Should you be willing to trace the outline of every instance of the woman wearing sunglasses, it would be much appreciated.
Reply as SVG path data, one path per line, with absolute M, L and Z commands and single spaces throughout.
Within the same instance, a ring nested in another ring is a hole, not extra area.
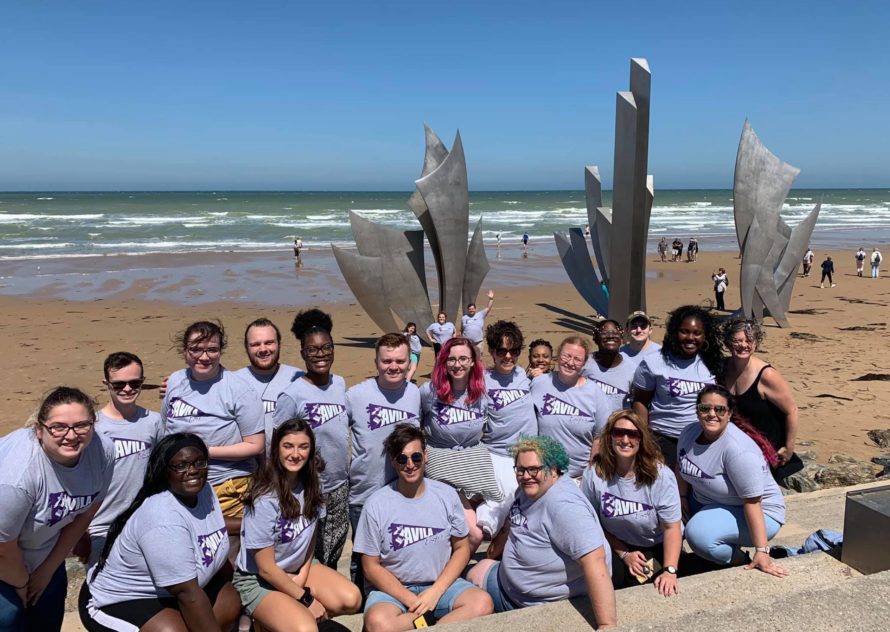
M 111 525 L 104 548 L 95 567 L 87 576 L 79 603 L 81 621 L 90 632 L 107 632 L 111 630 L 230 630 L 241 611 L 238 595 L 229 580 L 232 571 L 227 559 L 229 548 L 226 526 L 219 502 L 207 482 L 209 462 L 208 448 L 196 434 L 174 433 L 160 440 L 151 453 L 143 485 L 133 502 Z
M 665 466 L 661 454 L 644 423 L 631 410 L 620 410 L 610 416 L 599 447 L 583 477 L 582 490 L 595 508 L 612 550 L 612 581 L 615 588 L 631 587 L 655 578 L 654 586 L 664 597 L 678 593 L 677 570 L 682 546 L 681 505 L 676 478 L 671 470 Z M 665 569 L 661 574 L 656 574 L 659 568 Z
M 462 506 L 452 488 L 425 477 L 426 447 L 424 432 L 410 424 L 398 424 L 385 441 L 384 447 L 398 475 L 396 480 L 372 494 L 363 507 L 353 548 L 361 554 L 365 578 L 373 587 L 365 604 L 364 629 L 368 632 L 410 630 L 419 626 L 414 623 L 423 616 L 426 626 L 437 620 L 442 623 L 466 620 L 490 614 L 493 609 L 491 599 L 482 591 L 460 577 L 470 558 L 468 531 Z
M 504 496 L 495 477 L 491 454 L 481 440 L 486 423 L 487 403 L 485 388 L 485 371 L 475 345 L 466 337 L 455 337 L 446 341 L 437 357 L 431 380 L 421 387 L 422 428 L 428 445 L 429 461 L 426 471 L 428 478 L 449 484 L 458 491 L 469 529 L 469 540 L 472 552 L 478 547 L 483 538 L 482 528 L 477 524 L 476 508 L 480 502 L 501 502 Z
M 565 338 L 558 347 L 556 371 L 533 379 L 530 389 L 537 416 L 539 433 L 555 438 L 567 451 L 570 461 L 567 473 L 571 478 L 579 480 L 590 459 L 591 452 L 597 449 L 596 442 L 615 406 L 607 397 L 601 388 L 583 376 L 582 371 L 590 352 L 590 342 L 583 337 L 578 335 Z
M 749 560 L 740 547 L 754 547 L 756 553 L 746 568 L 757 568 L 776 577 L 786 576 L 788 572 L 775 564 L 770 556 L 769 540 L 775 537 L 785 520 L 785 506 L 782 494 L 771 474 L 767 458 L 776 458 L 768 442 L 748 425 L 731 421 L 735 398 L 723 387 L 716 384 L 703 388 L 697 398 L 697 412 L 699 423 L 688 426 L 679 437 L 678 450 L 679 489 L 684 506 L 692 515 L 686 525 L 685 537 L 693 551 L 698 555 L 718 564 L 739 565 Z
M 64 614 L 67 585 L 65 558 L 85 532 L 108 489 L 112 475 L 114 454 L 111 445 L 94 437 L 95 410 L 92 400 L 79 389 L 61 386 L 50 392 L 39 407 L 33 427 L 18 429 L 0 439 L 0 630 L 39 632 L 61 629 Z
M 319 461 L 315 447 L 315 437 L 308 423 L 297 418 L 282 423 L 273 433 L 269 457 L 258 474 L 245 500 L 246 509 L 241 532 L 241 546 L 233 583 L 240 594 L 242 604 L 248 613 L 265 628 L 273 630 L 315 630 L 317 621 L 358 611 L 362 597 L 357 587 L 335 571 L 322 564 L 312 564 L 320 518 L 324 516 L 325 510 L 318 473 Z
M 598 323 L 594 330 L 594 342 L 598 349 L 590 355 L 582 371 L 582 375 L 598 385 L 612 402 L 612 410 L 619 410 L 630 406 L 629 396 L 636 366 L 634 362 L 626 359 L 619 351 L 624 333 L 618 321 L 611 319 L 606 319 Z

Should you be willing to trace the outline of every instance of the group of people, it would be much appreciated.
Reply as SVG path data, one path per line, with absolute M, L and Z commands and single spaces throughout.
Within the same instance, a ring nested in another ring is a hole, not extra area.
M 268 630 L 312 630 L 324 619 L 364 609 L 365 630 L 403 630 L 586 595 L 601 629 L 617 624 L 614 589 L 649 582 L 665 597 L 678 592 L 683 537 L 696 555 L 719 565 L 746 565 L 780 577 L 786 573 L 769 556 L 769 543 L 786 519 L 779 484 L 796 468 L 797 411 L 791 389 L 776 369 L 755 356 L 763 335 L 757 323 L 735 320 L 720 328 L 708 310 L 685 305 L 670 313 L 662 346 L 651 340 L 652 320 L 643 312 L 597 322 L 592 343 L 583 335 L 569 335 L 555 347 L 541 338 L 527 345 L 519 325 L 505 319 L 481 328 L 495 296 L 490 291 L 487 309 L 467 313 L 460 335 L 441 339 L 430 380 L 419 388 L 408 379 L 417 366 L 416 331 L 384 334 L 375 342 L 373 376 L 349 387 L 334 371 L 333 319 L 317 308 L 297 313 L 290 330 L 299 344 L 303 369 L 281 363 L 281 331 L 263 318 L 246 326 L 243 342 L 249 365 L 232 372 L 220 362 L 229 341 L 221 322 L 199 321 L 184 329 L 176 343 L 186 367 L 167 378 L 160 414 L 137 405 L 145 375 L 141 359 L 129 352 L 111 353 L 102 368 L 108 402 L 97 411 L 91 398 L 77 388 L 57 387 L 42 402 L 32 424 L 0 440 L 0 630 L 60 630 L 66 593 L 65 558 L 72 550 L 88 563 L 87 576 L 79 597 L 80 616 L 88 630 L 230 630 L 240 617 L 251 617 Z M 349 579 L 335 571 L 351 529 L 353 543 Z M 470 559 L 484 540 L 490 540 L 485 559 L 469 567 Z M 755 547 L 753 560 L 741 547 Z M 518 364 L 527 350 L 527 369 Z
M 671 262 L 681 261 L 684 246 L 682 240 L 678 237 L 674 238 L 673 242 L 669 245 L 666 237 L 662 237 L 658 244 L 657 249 L 662 262 L 667 261 L 667 254 L 669 249 L 671 253 Z M 687 262 L 693 262 L 697 261 L 697 255 L 699 251 L 699 245 L 696 237 L 691 237 L 686 247 L 687 257 Z
M 869 261 L 871 268 L 871 278 L 879 278 L 880 274 L 880 266 L 882 262 L 882 255 L 878 248 L 874 247 L 871 254 L 867 254 L 864 248 L 860 247 L 854 255 L 854 259 L 856 267 L 857 276 L 862 278 L 866 259 Z M 826 281 L 831 288 L 836 287 L 833 277 L 835 271 L 834 262 L 828 254 L 821 264 L 821 271 L 820 288 L 824 289 Z M 803 269 L 802 276 L 806 277 L 809 276 L 815 257 L 815 253 L 809 247 L 803 257 Z

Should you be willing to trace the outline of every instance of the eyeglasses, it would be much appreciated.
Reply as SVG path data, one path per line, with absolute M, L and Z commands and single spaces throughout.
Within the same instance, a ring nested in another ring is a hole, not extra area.
M 454 366 L 458 364 L 463 365 L 469 365 L 473 362 L 473 358 L 468 356 L 461 356 L 459 357 L 448 357 L 445 362 L 449 366 Z
M 90 421 L 82 421 L 72 425 L 64 424 L 49 424 L 39 423 L 53 438 L 63 438 L 67 436 L 69 432 L 73 431 L 76 436 L 83 436 L 89 433 L 94 426 L 94 422 Z
M 421 464 L 423 460 L 423 453 L 419 452 L 413 452 L 410 456 L 403 453 L 398 455 L 395 460 L 398 465 L 403 466 L 407 464 L 410 458 L 411 462 L 415 465 Z
M 204 459 L 197 460 L 188 462 L 184 461 L 176 463 L 172 463 L 168 464 L 168 468 L 177 473 L 181 474 L 185 473 L 191 469 L 198 471 L 200 471 L 208 469 L 208 460 Z
M 309 356 L 324 356 L 332 354 L 334 351 L 334 343 L 328 343 L 318 347 L 314 346 L 308 346 L 302 349 Z
M 144 383 L 144 378 L 138 378 L 140 379 L 116 381 L 109 381 L 105 383 L 115 391 L 123 391 L 125 387 L 129 387 L 132 390 L 137 390 L 141 389 Z
M 519 356 L 522 350 L 522 347 L 515 347 L 511 348 L 499 347 L 494 350 L 497 355 L 506 356 L 508 353 L 515 357 Z
M 584 366 L 586 359 L 580 359 L 572 356 L 560 355 L 558 359 L 560 363 L 568 367 L 575 367 Z
M 190 356 L 196 359 L 199 358 L 206 353 L 208 357 L 214 357 L 220 355 L 221 351 L 220 347 L 210 347 L 206 348 L 194 347 L 188 347 L 187 351 Z
M 615 439 L 619 439 L 623 437 L 626 437 L 632 440 L 640 441 L 642 437 L 642 433 L 638 430 L 634 429 L 621 428 L 617 427 L 613 427 L 611 430 L 611 437 Z
M 514 466 L 514 470 L 517 477 L 521 477 L 527 474 L 533 478 L 537 478 L 544 468 L 543 466 L 534 466 L 530 467 Z
M 729 410 L 728 406 L 721 405 L 701 404 L 696 405 L 697 412 L 701 414 L 707 414 L 713 410 L 716 415 L 721 416 L 728 414 Z

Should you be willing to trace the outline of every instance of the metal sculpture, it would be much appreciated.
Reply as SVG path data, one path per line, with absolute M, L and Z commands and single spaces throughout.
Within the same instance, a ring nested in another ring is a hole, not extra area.
M 555 233 L 556 246 L 567 274 L 580 294 L 600 315 L 623 319 L 629 312 L 646 309 L 645 281 L 647 236 L 654 193 L 652 176 L 647 176 L 651 72 L 645 59 L 631 59 L 629 92 L 617 92 L 614 161 L 613 205 L 611 209 L 602 207 L 602 191 L 598 168 L 594 166 L 585 169 L 585 186 L 588 220 L 596 267 L 592 264 L 587 245 L 580 228 Z
M 396 317 L 404 322 L 413 321 L 421 331 L 434 321 L 425 277 L 423 237 L 427 237 L 436 267 L 440 309 L 453 316 L 457 315 L 461 306 L 473 303 L 490 268 L 484 249 L 480 217 L 468 246 L 469 208 L 466 164 L 459 131 L 450 153 L 432 129 L 425 125 L 425 156 L 421 177 L 415 181 L 416 188 L 408 203 L 423 229 L 403 231 L 378 225 L 350 211 L 350 220 L 358 252 L 332 245 L 333 252 L 346 282 L 365 311 L 383 331 L 399 331 Z
M 763 145 L 746 119 L 743 129 L 737 155 L 734 180 L 734 214 L 737 237 L 742 257 L 740 281 L 742 312 L 745 317 L 762 320 L 765 315 L 771 316 L 781 328 L 790 326 L 787 315 L 797 268 L 807 247 L 821 208 L 821 200 L 814 208 L 795 228 L 790 228 L 781 217 L 780 212 L 793 182 L 800 170 L 780 160 Z

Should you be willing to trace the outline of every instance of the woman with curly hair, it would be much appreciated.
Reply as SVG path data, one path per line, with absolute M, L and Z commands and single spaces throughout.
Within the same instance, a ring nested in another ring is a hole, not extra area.
M 290 329 L 300 344 L 300 353 L 306 368 L 305 374 L 293 382 L 279 395 L 273 419 L 273 428 L 267 430 L 270 442 L 274 428 L 291 419 L 302 419 L 312 428 L 319 452 L 326 465 L 319 474 L 327 514 L 319 518 L 315 557 L 324 564 L 335 569 L 346 542 L 348 530 L 348 505 L 349 431 L 346 398 L 346 383 L 342 377 L 331 372 L 335 357 L 335 348 L 331 333 L 333 325 L 331 317 L 318 308 L 298 312 Z
M 431 479 L 446 483 L 459 490 L 469 528 L 469 540 L 473 552 L 481 542 L 483 535 L 476 518 L 475 508 L 481 502 L 487 500 L 498 502 L 504 498 L 495 478 L 491 454 L 481 441 L 486 421 L 485 370 L 474 344 L 468 338 L 456 337 L 445 342 L 436 360 L 431 381 L 421 386 L 422 427 L 427 439 L 429 460 L 426 473 Z
M 326 515 L 319 475 L 324 463 L 317 456 L 314 435 L 309 424 L 301 419 L 292 419 L 279 426 L 273 433 L 270 455 L 245 498 L 245 511 L 241 534 L 242 544 L 233 581 L 245 610 L 264 626 L 274 630 L 293 629 L 313 629 L 317 622 L 335 616 L 357 612 L 361 602 L 361 595 L 357 587 L 335 571 L 322 564 L 312 564 L 319 519 Z
M 663 458 L 645 423 L 631 410 L 620 410 L 610 415 L 597 453 L 592 456 L 591 465 L 584 473 L 581 489 L 595 507 L 612 550 L 612 583 L 617 588 L 629 587 L 653 579 L 656 561 L 665 571 L 656 577 L 653 585 L 664 597 L 678 593 L 677 570 L 682 546 L 681 505 L 675 474 L 664 465 Z
M 648 354 L 641 362 L 634 376 L 633 389 L 633 410 L 651 429 L 667 464 L 673 468 L 677 457 L 677 439 L 685 426 L 696 422 L 695 406 L 697 393 L 707 385 L 715 383 L 722 367 L 722 358 L 716 324 L 708 311 L 696 305 L 685 305 L 670 313 L 661 353 Z
M 561 444 L 549 436 L 524 437 L 512 449 L 515 473 L 519 486 L 508 523 L 509 533 L 502 561 L 482 560 L 468 574 L 468 579 L 490 593 L 497 613 L 587 594 L 600 630 L 616 625 L 615 597 L 610 578 L 611 553 L 594 509 L 571 479 L 564 476 L 569 466 L 569 456 Z
M 795 445 L 798 427 L 798 409 L 789 384 L 773 366 L 754 355 L 763 340 L 763 331 L 756 321 L 733 319 L 722 328 L 723 345 L 731 352 L 726 361 L 722 383 L 736 399 L 737 413 L 749 421 L 771 444 L 777 453 L 778 463 L 772 470 L 774 477 L 781 486 L 787 477 L 804 468 L 803 462 L 795 453 Z

